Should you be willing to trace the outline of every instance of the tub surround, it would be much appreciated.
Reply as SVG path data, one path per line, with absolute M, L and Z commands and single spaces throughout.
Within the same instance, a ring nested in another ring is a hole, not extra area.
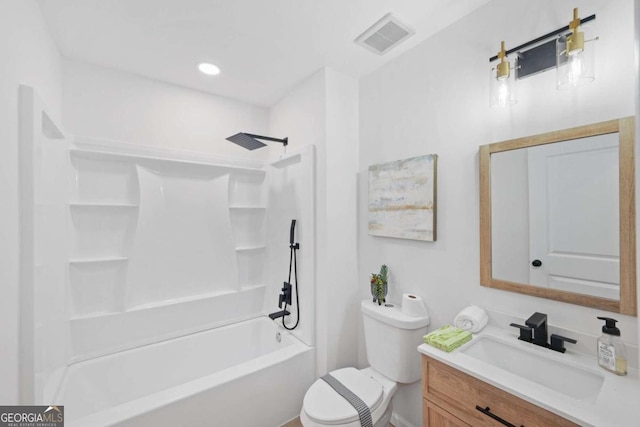
M 302 404 L 302 395 L 315 377 L 315 312 L 313 307 L 315 291 L 315 147 L 309 144 L 277 157 L 272 163 L 66 135 L 51 120 L 32 88 L 21 86 L 21 190 L 23 258 L 23 304 L 21 381 L 25 404 L 46 404 L 54 401 L 67 406 L 70 426 L 211 424 L 214 419 L 222 425 L 278 425 L 294 417 Z M 264 315 L 277 305 L 277 294 L 290 252 L 278 244 L 288 235 L 291 218 L 298 220 L 298 237 L 305 250 L 299 256 L 298 272 L 303 309 L 300 327 L 292 333 L 282 332 L 282 344 L 263 341 L 265 337 L 275 342 L 278 327 Z M 252 399 L 255 411 L 244 414 L 240 395 Z
M 185 153 L 138 147 L 130 144 L 76 137 L 69 147 L 71 185 L 69 191 L 69 261 L 71 362 L 79 361 L 173 337 L 258 316 L 263 308 L 266 283 L 266 250 L 267 180 L 264 165 L 253 162 L 230 162 L 223 158 L 200 156 L 197 160 Z M 256 265 L 251 276 L 246 274 L 244 263 Z M 42 181 L 42 191 L 48 191 L 53 185 Z M 40 241 L 47 241 L 45 233 L 35 236 Z
M 517 331 L 509 331 L 493 326 L 487 326 L 483 331 L 475 335 L 472 341 L 452 353 L 446 353 L 425 344 L 420 345 L 417 350 L 428 359 L 433 359 L 516 397 L 577 424 L 585 426 L 626 426 L 634 424 L 637 420 L 637 411 L 636 404 L 640 399 L 640 386 L 637 369 L 629 369 L 628 376 L 620 377 L 606 372 L 599 368 L 594 354 L 581 353 L 571 348 L 562 354 L 519 341 Z M 552 358 L 593 374 L 594 377 L 602 378 L 602 385 L 597 395 L 574 398 L 531 381 L 493 365 L 479 360 L 465 353 L 465 349 L 477 343 L 478 339 L 490 339 L 505 342 L 525 351 L 544 357 Z

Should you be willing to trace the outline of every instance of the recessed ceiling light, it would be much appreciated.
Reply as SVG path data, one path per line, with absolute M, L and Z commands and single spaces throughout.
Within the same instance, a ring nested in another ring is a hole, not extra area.
M 220 68 L 213 64 L 204 62 L 198 64 L 198 68 L 203 74 L 210 75 L 216 75 L 220 74 Z

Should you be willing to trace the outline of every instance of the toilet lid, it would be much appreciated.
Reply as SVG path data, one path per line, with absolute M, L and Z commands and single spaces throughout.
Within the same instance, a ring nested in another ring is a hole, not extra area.
M 340 395 L 328 384 L 323 379 L 318 379 L 309 389 L 305 395 L 303 403 L 303 407 L 306 414 L 312 421 L 326 425 L 347 423 L 359 420 L 358 412 L 345 398 Z M 334 370 L 330 374 L 353 392 L 369 407 L 371 412 L 379 407 L 383 399 L 383 388 L 381 384 L 353 367 Z

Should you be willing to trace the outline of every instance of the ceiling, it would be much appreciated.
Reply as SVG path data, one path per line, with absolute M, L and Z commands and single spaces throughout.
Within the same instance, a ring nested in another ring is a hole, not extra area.
M 85 61 L 202 91 L 268 107 L 288 93 L 292 87 L 325 65 L 357 78 L 364 76 L 490 0 L 182 0 L 38 0 L 52 35 L 62 55 L 69 59 Z M 371 25 L 390 12 L 416 30 L 416 34 L 382 56 L 356 45 L 353 40 Z M 221 74 L 214 77 L 202 75 L 196 68 L 196 64 L 203 61 L 211 62 L 221 67 Z

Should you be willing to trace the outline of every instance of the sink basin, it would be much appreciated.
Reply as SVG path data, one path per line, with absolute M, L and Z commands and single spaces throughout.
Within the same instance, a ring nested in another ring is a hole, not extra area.
M 601 389 L 604 379 L 603 375 L 552 358 L 536 350 L 552 351 L 540 347 L 528 349 L 520 348 L 519 343 L 512 344 L 486 336 L 474 340 L 466 347 L 459 349 L 462 353 L 548 388 L 578 400 L 595 400 Z

